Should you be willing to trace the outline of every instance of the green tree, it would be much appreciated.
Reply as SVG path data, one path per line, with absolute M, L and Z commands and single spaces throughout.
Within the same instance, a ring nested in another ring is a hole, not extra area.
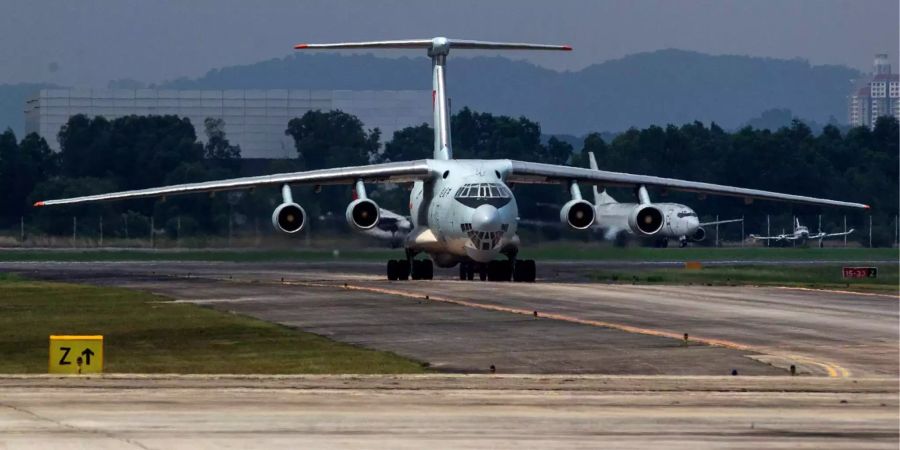
M 338 110 L 324 112 L 317 110 L 307 112 L 300 118 L 290 119 L 285 134 L 293 138 L 298 155 L 304 169 L 310 170 L 367 164 L 378 156 L 380 132 L 377 128 L 368 131 L 364 130 L 362 122 L 356 117 Z
M 225 168 L 236 173 L 240 166 L 241 150 L 239 145 L 232 145 L 226 136 L 225 129 L 225 123 L 223 119 L 207 117 L 204 122 L 205 133 L 207 137 L 207 142 L 204 148 L 205 152 L 205 158 L 215 166 Z
M 591 133 L 585 136 L 580 154 L 576 161 L 573 161 L 573 165 L 586 168 L 589 167 L 589 160 L 588 153 L 593 153 L 598 160 L 598 164 L 606 158 L 608 150 L 608 146 L 602 137 L 600 133 Z
M 382 162 L 401 161 L 406 161 L 433 158 L 434 137 L 433 128 L 426 123 L 420 125 L 406 128 L 394 132 L 392 139 L 385 144 L 385 149 L 378 159 Z

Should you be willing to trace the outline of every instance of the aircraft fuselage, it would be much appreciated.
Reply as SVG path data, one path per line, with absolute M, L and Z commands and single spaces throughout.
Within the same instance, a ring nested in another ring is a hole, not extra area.
M 509 162 L 504 160 L 428 160 L 428 164 L 441 176 L 429 181 L 418 181 L 414 183 L 410 196 L 410 213 L 414 228 L 407 238 L 406 248 L 412 251 L 428 253 L 439 267 L 451 267 L 461 261 L 489 262 L 501 254 L 514 255 L 518 250 L 519 241 L 517 235 L 518 208 L 515 197 L 505 183 L 505 177 L 509 170 Z

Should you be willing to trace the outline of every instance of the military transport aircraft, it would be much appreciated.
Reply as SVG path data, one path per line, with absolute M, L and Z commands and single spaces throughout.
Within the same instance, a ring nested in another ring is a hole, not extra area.
M 619 203 L 604 190 L 600 190 L 595 184 L 593 188 L 596 221 L 592 227 L 603 233 L 606 239 L 613 240 L 621 233 L 626 233 L 643 238 L 654 239 L 657 247 L 667 247 L 670 239 L 677 239 L 682 247 L 686 247 L 689 242 L 699 242 L 704 240 L 707 234 L 704 227 L 744 221 L 741 218 L 700 223 L 698 216 L 690 207 L 675 203 L 651 203 L 648 197 L 639 195 L 639 203 Z M 589 151 L 590 169 L 599 170 L 594 153 Z M 640 216 L 645 219 L 641 221 L 632 220 L 645 210 Z
M 316 170 L 185 184 L 37 202 L 34 206 L 45 206 L 182 194 L 247 189 L 262 186 L 281 186 L 282 203 L 272 213 L 273 227 L 287 233 L 296 233 L 302 229 L 307 219 L 304 209 L 293 201 L 291 186 L 299 185 L 353 184 L 355 198 L 348 205 L 345 216 L 350 226 L 363 231 L 378 225 L 380 208 L 367 194 L 366 183 L 412 183 L 409 206 L 413 229 L 406 238 L 404 258 L 386 262 L 387 279 L 432 279 L 434 263 L 441 267 L 459 266 L 460 279 L 472 279 L 477 272 L 480 279 L 534 281 L 536 274 L 535 261 L 517 259 L 521 242 L 517 234 L 518 210 L 516 200 L 509 186 L 521 183 L 561 184 L 567 187 L 572 198 L 560 210 L 560 221 L 575 229 L 588 229 L 596 219 L 593 205 L 582 198 L 579 183 L 636 188 L 643 207 L 630 213 L 629 220 L 635 223 L 660 224 L 665 219 L 658 209 L 650 208 L 648 187 L 741 197 L 748 201 L 755 199 L 777 200 L 815 205 L 869 208 L 862 204 L 674 179 L 502 159 L 476 160 L 453 160 L 445 69 L 450 49 L 523 50 L 570 51 L 570 46 L 474 41 L 439 37 L 428 39 L 326 44 L 298 44 L 295 49 L 426 49 L 432 63 L 434 130 L 433 159 Z M 414 258 L 423 251 L 431 258 L 423 260 Z
M 790 234 L 783 233 L 776 236 L 758 236 L 751 233 L 750 237 L 755 240 L 771 240 L 777 242 L 787 242 L 798 243 L 804 245 L 811 240 L 818 240 L 819 247 L 824 246 L 823 239 L 833 237 L 845 236 L 853 233 L 854 229 L 839 233 L 827 233 L 820 231 L 816 234 L 810 234 L 808 227 L 800 225 L 799 219 L 794 217 L 794 231 Z

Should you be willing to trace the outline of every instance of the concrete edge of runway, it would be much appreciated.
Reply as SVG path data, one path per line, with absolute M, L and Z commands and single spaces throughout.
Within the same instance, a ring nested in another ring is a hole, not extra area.
M 175 388 L 206 389 L 307 389 L 434 390 L 524 390 L 612 392 L 621 391 L 663 392 L 682 391 L 707 392 L 789 392 L 884 393 L 895 394 L 900 392 L 900 378 L 834 378 L 799 376 L 734 377 L 730 376 L 620 376 L 598 375 L 491 375 L 475 374 L 353 375 L 287 375 L 179 374 L 115 374 L 68 376 L 41 374 L 0 374 L 0 389 L 29 388 L 146 389 Z

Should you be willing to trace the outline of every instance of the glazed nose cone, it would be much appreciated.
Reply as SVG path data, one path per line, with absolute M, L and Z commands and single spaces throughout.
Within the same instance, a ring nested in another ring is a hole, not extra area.
M 499 212 L 494 206 L 488 204 L 484 204 L 477 207 L 473 213 L 471 221 L 473 230 L 484 232 L 499 231 L 501 228 L 501 220 Z

